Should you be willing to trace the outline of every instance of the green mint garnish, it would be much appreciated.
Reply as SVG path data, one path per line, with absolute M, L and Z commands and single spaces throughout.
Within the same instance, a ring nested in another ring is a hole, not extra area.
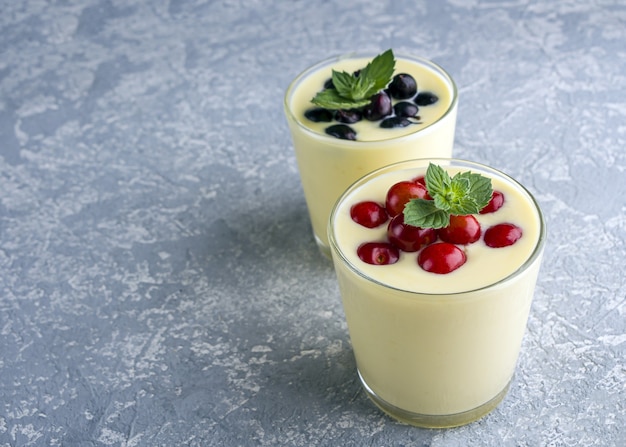
M 357 108 L 369 104 L 371 96 L 377 93 L 388 85 L 392 78 L 395 67 L 395 59 L 392 50 L 390 49 L 377 56 L 360 71 L 358 75 L 332 70 L 332 80 L 335 88 L 326 89 L 319 92 L 311 101 L 315 105 L 332 110 Z
M 450 215 L 461 215 L 476 214 L 490 202 L 493 191 L 490 179 L 470 171 L 457 173 L 451 178 L 445 170 L 437 165 L 430 163 L 425 176 L 426 187 L 433 200 L 413 199 L 408 202 L 404 209 L 404 219 L 407 224 L 423 228 L 442 228 L 448 225 L 450 220 Z

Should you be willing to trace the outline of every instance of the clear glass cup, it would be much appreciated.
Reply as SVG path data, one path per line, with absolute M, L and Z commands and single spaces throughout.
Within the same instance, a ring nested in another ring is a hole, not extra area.
M 371 141 L 353 141 L 338 139 L 325 134 L 322 128 L 328 123 L 311 123 L 303 116 L 304 110 L 313 106 L 309 101 L 322 87 L 325 80 L 330 78 L 332 69 L 349 71 L 364 67 L 375 55 L 349 54 L 328 59 L 312 66 L 295 78 L 286 91 L 284 99 L 284 108 L 291 134 L 305 197 L 316 243 L 324 255 L 330 256 L 327 232 L 327 224 L 333 204 L 345 189 L 360 177 L 373 170 L 392 163 L 409 159 L 433 157 L 451 157 L 455 131 L 458 102 L 457 88 L 451 76 L 442 68 L 430 61 L 414 56 L 396 55 L 396 73 L 405 72 L 414 73 L 418 83 L 418 91 L 431 91 L 438 94 L 440 99 L 436 107 L 430 106 L 421 107 L 419 114 L 424 124 L 400 129 L 386 130 L 378 129 L 379 134 L 372 137 Z M 372 124 L 364 121 L 356 126 Z M 359 131 L 359 135 L 367 135 L 366 131 Z
M 483 165 L 455 159 L 413 160 L 388 166 L 367 175 L 348 188 L 338 201 L 331 215 L 328 229 L 331 251 L 359 376 L 366 393 L 380 409 L 399 420 L 417 426 L 442 428 L 467 424 L 480 418 L 495 408 L 505 396 L 514 373 L 530 309 L 545 243 L 546 229 L 540 208 L 531 194 L 510 176 Z M 401 253 L 398 263 L 385 266 L 364 264 L 356 254 L 356 247 L 362 242 L 384 239 L 387 225 L 375 230 L 368 230 L 350 221 L 349 207 L 360 200 L 384 200 L 386 189 L 397 181 L 416 178 L 431 161 L 449 170 L 470 170 L 490 177 L 495 190 L 505 191 L 507 197 L 502 214 L 480 215 L 482 231 L 499 221 L 512 219 L 523 220 L 523 236 L 514 246 L 490 249 L 482 240 L 464 247 L 469 261 L 452 273 L 443 275 L 425 272 L 416 264 L 417 253 Z

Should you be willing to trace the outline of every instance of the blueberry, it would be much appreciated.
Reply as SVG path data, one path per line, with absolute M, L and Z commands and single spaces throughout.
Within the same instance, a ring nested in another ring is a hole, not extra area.
M 324 108 L 318 107 L 319 108 L 314 108 L 306 110 L 304 114 L 307 119 L 314 122 L 331 122 L 333 119 L 333 113 L 329 110 Z
M 412 97 L 416 94 L 417 90 L 417 84 L 414 78 L 410 74 L 402 73 L 395 76 L 394 77 L 389 85 L 389 90 L 392 97 L 396 99 L 407 99 Z
M 403 117 L 415 117 L 417 114 L 419 109 L 417 105 L 411 102 L 405 101 L 396 103 L 393 107 L 396 116 Z
M 326 128 L 325 131 L 328 135 L 335 137 L 339 139 L 352 140 L 356 140 L 356 132 L 350 127 L 344 124 L 336 124 L 338 125 L 333 125 Z
M 392 105 L 391 98 L 385 92 L 381 92 L 372 96 L 370 104 L 366 105 L 363 110 L 363 117 L 370 121 L 376 121 L 386 116 L 391 114 L 392 110 Z
M 360 111 L 355 109 L 345 110 L 341 109 L 336 111 L 335 110 L 334 118 L 336 121 L 349 124 L 357 122 L 362 119 L 362 115 Z
M 395 117 L 390 117 L 383 120 L 380 124 L 380 128 L 396 128 L 405 127 L 413 123 L 408 118 L 399 116 L 393 116 Z
M 437 102 L 439 98 L 434 94 L 430 92 L 420 92 L 416 97 L 414 101 L 419 106 L 426 106 L 431 105 Z

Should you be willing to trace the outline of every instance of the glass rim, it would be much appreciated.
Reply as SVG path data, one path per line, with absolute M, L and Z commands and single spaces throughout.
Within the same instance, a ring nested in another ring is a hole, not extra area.
M 400 53 L 394 53 L 395 59 L 403 59 L 412 61 L 427 67 L 435 72 L 442 77 L 449 86 L 451 91 L 451 100 L 450 104 L 444 113 L 435 121 L 411 133 L 385 139 L 365 141 L 356 141 L 340 139 L 313 131 L 302 123 L 294 113 L 291 107 L 291 98 L 295 90 L 308 75 L 323 67 L 345 59 L 362 58 L 373 58 L 377 54 L 369 52 L 351 52 L 329 57 L 309 66 L 301 72 L 291 81 L 286 90 L 283 100 L 284 109 L 289 119 L 293 121 L 301 130 L 313 137 L 322 140 L 329 140 L 333 141 L 337 144 L 348 146 L 376 145 L 383 141 L 399 141 L 410 138 L 416 135 L 424 133 L 439 125 L 449 115 L 456 109 L 458 102 L 458 88 L 453 78 L 443 67 L 429 59 L 423 57 Z
M 341 195 L 333 206 L 328 223 L 327 232 L 332 256 L 338 255 L 340 259 L 336 260 L 347 266 L 352 272 L 370 283 L 399 292 L 415 295 L 432 297 L 457 296 L 494 288 L 515 278 L 527 270 L 541 255 L 545 246 L 547 231 L 547 227 L 544 216 L 538 203 L 534 196 L 526 187 L 509 175 L 495 168 L 478 162 L 457 158 L 416 158 L 390 164 L 377 169 L 363 176 L 351 184 Z M 539 222 L 539 230 L 538 239 L 533 250 L 523 263 L 515 270 L 501 279 L 480 287 L 461 291 L 436 293 L 430 292 L 423 292 L 396 287 L 375 279 L 363 272 L 348 259 L 340 248 L 335 236 L 334 223 L 338 209 L 352 191 L 366 183 L 371 179 L 384 173 L 398 170 L 401 165 L 420 167 L 426 167 L 430 162 L 443 164 L 447 163 L 449 167 L 455 164 L 467 167 L 472 167 L 501 177 L 505 180 L 510 182 L 528 198 L 536 211 Z

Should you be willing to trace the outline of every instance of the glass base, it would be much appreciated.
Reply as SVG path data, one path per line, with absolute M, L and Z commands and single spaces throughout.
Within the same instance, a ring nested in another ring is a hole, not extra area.
M 317 235 L 314 234 L 314 238 L 317 246 L 322 255 L 326 257 L 328 259 L 332 259 L 330 247 L 322 242 Z
M 510 381 L 494 398 L 474 409 L 459 413 L 444 415 L 432 415 L 415 413 L 401 409 L 387 402 L 374 393 L 365 381 L 359 371 L 359 378 L 367 395 L 379 409 L 398 421 L 411 425 L 424 428 L 450 428 L 468 424 L 481 418 L 489 413 L 496 408 L 506 395 L 510 385 Z

